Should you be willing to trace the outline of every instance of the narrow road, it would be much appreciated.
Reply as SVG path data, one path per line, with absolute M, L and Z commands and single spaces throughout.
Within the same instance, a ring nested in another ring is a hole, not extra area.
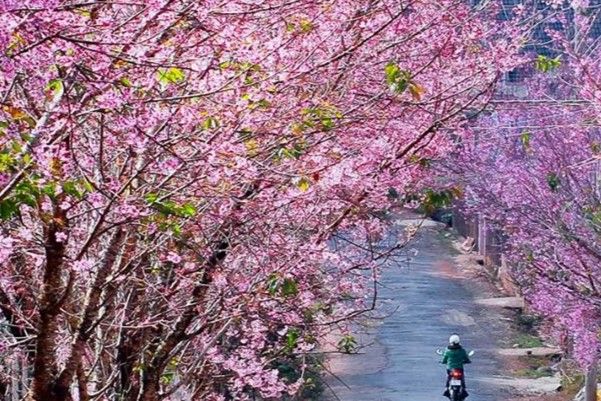
M 411 263 L 394 265 L 383 274 L 380 292 L 381 313 L 390 312 L 390 316 L 381 320 L 366 320 L 368 328 L 361 338 L 368 346 L 355 355 L 333 355 L 329 366 L 340 380 L 329 378 L 330 390 L 326 390 L 324 401 L 340 400 L 345 401 L 444 401 L 443 392 L 446 369 L 439 362 L 440 357 L 435 354 L 435 349 L 445 347 L 450 333 L 458 333 L 465 347 L 476 351 L 472 364 L 466 367 L 467 386 L 470 394 L 468 401 L 494 401 L 503 399 L 503 394 L 485 379 L 504 373 L 493 352 L 507 331 L 506 322 L 499 320 L 498 311 L 474 303 L 474 298 L 490 296 L 487 284 L 463 277 L 459 268 L 454 265 L 451 248 L 438 230 L 431 228 L 421 228 L 414 246 L 419 251 Z

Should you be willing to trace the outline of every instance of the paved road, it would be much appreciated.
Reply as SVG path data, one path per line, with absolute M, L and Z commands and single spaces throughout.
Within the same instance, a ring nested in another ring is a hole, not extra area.
M 340 401 L 444 401 L 442 394 L 445 376 L 445 371 L 434 351 L 438 347 L 444 347 L 450 334 L 454 332 L 459 333 L 465 346 L 476 351 L 472 364 L 466 367 L 467 384 L 470 395 L 467 401 L 494 401 L 504 399 L 503 395 L 485 379 L 502 373 L 500 363 L 494 359 L 492 349 L 497 348 L 506 330 L 505 323 L 500 321 L 495 311 L 473 303 L 474 296 L 487 296 L 487 286 L 468 279 L 456 278 L 460 275 L 453 262 L 449 245 L 441 240 L 441 234 L 433 229 L 424 229 L 419 235 L 415 247 L 419 252 L 409 266 L 402 264 L 395 265 L 384 273 L 380 292 L 382 309 L 391 312 L 398 308 L 392 315 L 381 321 L 366 321 L 372 327 L 367 335 L 361 335 L 362 341 L 371 344 L 358 355 L 333 357 L 331 367 L 350 388 L 333 379 L 328 380 Z M 330 394 L 325 394 L 324 401 L 337 400 Z

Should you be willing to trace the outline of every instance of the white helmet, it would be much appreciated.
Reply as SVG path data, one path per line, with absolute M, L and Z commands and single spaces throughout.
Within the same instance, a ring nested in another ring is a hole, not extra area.
M 454 334 L 449 337 L 449 344 L 454 345 L 459 344 L 460 342 L 460 337 L 456 334 Z

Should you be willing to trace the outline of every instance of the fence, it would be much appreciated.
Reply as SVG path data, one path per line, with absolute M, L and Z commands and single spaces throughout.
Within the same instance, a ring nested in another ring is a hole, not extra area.
M 458 233 L 467 238 L 472 238 L 474 241 L 474 251 L 484 258 L 484 263 L 488 266 L 500 266 L 502 263 L 502 252 L 505 241 L 503 233 L 488 224 L 486 220 L 481 216 L 469 216 L 463 213 L 458 205 L 452 209 L 452 226 Z
M 505 234 L 501 231 L 495 228 L 480 215 L 471 216 L 465 213 L 460 204 L 458 204 L 448 211 L 451 216 L 451 225 L 460 235 L 473 240 L 473 251 L 477 253 L 482 259 L 483 263 L 493 275 L 494 277 L 510 295 L 519 295 L 520 291 L 513 281 L 508 267 L 503 256 L 503 250 L 507 240 Z

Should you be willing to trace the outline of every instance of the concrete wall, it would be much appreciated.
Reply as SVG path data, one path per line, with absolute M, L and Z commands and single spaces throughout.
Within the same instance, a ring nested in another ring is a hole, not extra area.
M 507 263 L 503 253 L 504 248 L 506 241 L 506 237 L 504 233 L 494 227 L 480 215 L 469 215 L 463 212 L 460 204 L 448 211 L 452 214 L 452 226 L 458 233 L 464 237 L 473 239 L 473 247 L 472 252 L 476 253 L 481 259 L 483 264 L 492 274 L 504 291 L 511 295 L 519 295 L 519 289 L 512 280 L 510 273 L 510 267 Z

